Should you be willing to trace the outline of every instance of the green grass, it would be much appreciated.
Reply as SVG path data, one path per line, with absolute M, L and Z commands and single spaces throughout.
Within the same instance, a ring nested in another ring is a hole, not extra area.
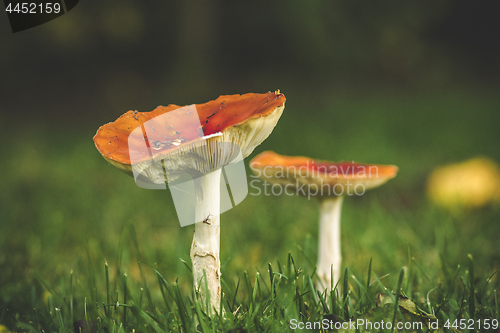
M 454 215 L 433 206 L 426 198 L 424 185 L 427 175 L 437 165 L 483 155 L 499 161 L 497 119 L 498 98 L 484 93 L 467 94 L 453 92 L 420 96 L 393 97 L 389 95 L 327 101 L 317 107 L 307 122 L 297 120 L 308 110 L 301 107 L 298 96 L 288 96 L 287 108 L 275 131 L 253 154 L 269 149 L 285 154 L 302 155 L 332 160 L 351 159 L 366 162 L 395 164 L 400 167 L 399 176 L 381 188 L 367 192 L 363 197 L 345 199 L 342 215 L 343 268 L 348 274 L 342 278 L 339 297 L 319 294 L 314 290 L 319 204 L 299 197 L 273 197 L 249 195 L 241 204 L 221 216 L 221 242 L 223 315 L 208 319 L 193 293 L 189 257 L 193 227 L 179 228 L 169 192 L 138 189 L 131 179 L 106 163 L 93 146 L 91 138 L 97 128 L 24 127 L 21 133 L 2 131 L 3 141 L 10 144 L 1 146 L 0 215 L 0 323 L 13 331 L 70 332 L 75 321 L 86 321 L 100 331 L 183 332 L 200 331 L 273 332 L 290 330 L 290 321 L 347 320 L 351 318 L 408 319 L 405 309 L 390 303 L 380 309 L 376 307 L 378 294 L 382 293 L 404 305 L 405 301 L 391 295 L 399 293 L 408 297 L 422 312 L 435 315 L 443 325 L 447 319 L 500 319 L 498 301 L 500 257 L 500 209 L 496 205 Z

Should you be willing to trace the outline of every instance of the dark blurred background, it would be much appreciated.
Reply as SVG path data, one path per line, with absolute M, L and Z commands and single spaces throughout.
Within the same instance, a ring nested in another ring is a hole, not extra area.
M 218 1 L 164 1 L 154 4 L 126 0 L 98 2 L 81 1 L 75 10 L 47 24 L 15 34 L 11 33 L 5 14 L 1 21 L 2 50 L 0 54 L 2 86 L 0 99 L 4 125 L 14 119 L 34 117 L 43 123 L 97 127 L 104 121 L 111 121 L 130 108 L 148 112 L 159 104 L 181 104 L 202 103 L 223 94 L 266 91 L 280 89 L 287 95 L 289 102 L 302 106 L 301 114 L 314 114 L 314 109 L 337 97 L 342 98 L 374 91 L 388 95 L 399 92 L 425 92 L 466 86 L 485 91 L 497 89 L 499 69 L 500 29 L 497 4 L 493 1 L 474 4 L 468 1 L 410 2 L 392 1 L 376 2 L 348 1 L 260 1 L 229 3 Z M 332 114 L 341 113 L 341 109 L 332 110 Z
M 345 263 L 362 271 L 371 256 L 379 276 L 394 268 L 396 274 L 408 258 L 407 245 L 415 249 L 415 256 L 430 267 L 439 267 L 437 249 L 449 256 L 450 265 L 463 261 L 468 252 L 476 255 L 484 273 L 500 267 L 498 207 L 481 214 L 463 214 L 458 221 L 445 213 L 432 214 L 424 192 L 427 176 L 436 166 L 482 155 L 500 162 L 500 21 L 497 1 L 304 1 L 300 0 L 231 2 L 186 0 L 153 2 L 125 0 L 81 1 L 72 11 L 53 21 L 13 35 L 5 13 L 0 15 L 0 241 L 0 302 L 15 302 L 31 291 L 32 269 L 50 280 L 84 265 L 76 262 L 93 260 L 101 266 L 102 258 L 115 258 L 124 224 L 134 224 L 148 262 L 157 262 L 167 278 L 184 275 L 185 290 L 189 290 L 189 275 L 178 257 L 187 259 L 193 230 L 178 227 L 171 202 L 154 191 L 141 190 L 128 178 L 104 162 L 91 141 L 98 127 L 119 117 L 128 110 L 150 111 L 159 105 L 203 103 L 225 94 L 281 90 L 287 97 L 286 108 L 274 132 L 253 154 L 269 149 L 287 155 L 303 155 L 326 160 L 355 160 L 368 163 L 393 164 L 400 166 L 399 176 L 380 189 L 354 200 L 346 200 L 342 219 L 351 227 L 343 229 Z M 224 272 L 237 272 L 270 262 L 294 249 L 295 244 L 311 243 L 311 263 L 315 261 L 318 205 L 299 198 L 265 198 L 249 196 L 240 206 L 223 215 L 222 261 L 229 264 Z M 225 223 L 238 220 L 246 223 Z

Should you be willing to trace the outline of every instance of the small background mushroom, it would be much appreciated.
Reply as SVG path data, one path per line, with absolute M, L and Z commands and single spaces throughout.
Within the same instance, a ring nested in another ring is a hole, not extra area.
M 430 199 L 437 205 L 458 213 L 463 209 L 469 209 L 480 208 L 492 203 L 500 203 L 500 166 L 490 159 L 482 157 L 478 157 L 463 162 L 437 167 L 430 175 L 427 182 L 427 193 Z
M 266 151 L 255 157 L 251 162 L 252 170 L 258 174 L 264 181 L 284 187 L 285 195 L 289 187 L 298 194 L 309 198 L 314 197 L 320 199 L 320 218 L 317 272 L 319 278 L 317 290 L 329 290 L 339 282 L 342 258 L 341 251 L 341 213 L 342 203 L 345 196 L 364 195 L 366 190 L 380 186 L 395 176 L 398 170 L 397 166 L 366 164 L 351 162 L 334 162 L 320 161 L 305 157 L 295 157 L 279 155 L 271 151 Z

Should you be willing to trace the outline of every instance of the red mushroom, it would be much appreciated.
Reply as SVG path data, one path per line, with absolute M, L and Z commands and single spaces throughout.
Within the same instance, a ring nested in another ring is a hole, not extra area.
M 193 267 L 194 289 L 200 291 L 203 306 L 209 296 L 212 309 L 219 310 L 221 293 L 220 286 L 220 262 L 219 258 L 220 236 L 220 191 L 221 167 L 242 159 L 250 154 L 254 148 L 269 136 L 284 110 L 285 96 L 278 91 L 264 94 L 227 95 L 206 103 L 183 107 L 175 105 L 161 106 L 150 112 L 129 111 L 113 122 L 99 128 L 94 138 L 95 145 L 106 160 L 116 167 L 142 181 L 141 185 L 153 188 L 157 186 L 165 188 L 165 183 L 177 180 L 183 174 L 189 173 L 194 180 L 194 193 L 196 205 L 194 215 L 195 231 L 190 255 Z M 204 292 L 204 282 L 200 283 L 206 273 L 208 296 Z
M 280 155 L 270 151 L 266 151 L 255 157 L 250 164 L 253 171 L 260 177 L 272 184 L 284 186 L 288 195 L 290 190 L 300 195 L 317 197 L 321 201 L 317 273 L 319 278 L 318 289 L 323 290 L 328 290 L 332 284 L 331 273 L 333 268 L 333 282 L 336 283 L 340 277 L 341 254 L 340 239 L 340 219 L 343 196 L 362 195 L 366 189 L 378 187 L 395 176 L 398 170 L 396 166 L 385 165 L 363 164 L 352 162 L 342 162 L 338 163 L 314 160 L 306 157 L 293 157 Z

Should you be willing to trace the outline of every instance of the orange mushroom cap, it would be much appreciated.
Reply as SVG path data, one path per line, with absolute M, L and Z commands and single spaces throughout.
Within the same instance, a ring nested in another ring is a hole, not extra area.
M 273 184 L 280 184 L 284 186 L 290 186 L 294 188 L 304 185 L 309 186 L 313 185 L 320 189 L 327 187 L 331 189 L 338 185 L 351 192 L 344 192 L 350 195 L 357 185 L 362 185 L 364 189 L 369 189 L 377 187 L 381 185 L 390 179 L 395 177 L 398 171 L 398 167 L 391 165 L 365 164 L 353 162 L 331 162 L 311 159 L 311 158 L 299 156 L 288 156 L 280 155 L 272 151 L 266 151 L 256 156 L 250 163 L 251 168 L 257 175 Z M 317 196 L 337 196 L 338 192 L 334 191 L 318 191 Z
M 179 153 L 188 150 L 201 141 L 205 144 L 217 142 L 235 144 L 241 151 L 243 158 L 247 156 L 269 135 L 279 119 L 284 108 L 285 96 L 278 91 L 261 94 L 251 93 L 240 95 L 224 95 L 212 101 L 206 103 L 183 107 L 176 105 L 160 106 L 149 112 L 128 111 L 115 121 L 100 127 L 94 137 L 96 147 L 106 160 L 123 171 L 131 174 L 133 165 L 138 165 L 139 172 L 145 173 L 148 178 L 155 179 L 163 171 L 161 166 L 153 166 L 154 162 L 172 157 L 179 158 Z M 181 168 L 177 162 L 171 168 Z M 187 171 L 185 166 L 183 170 L 174 170 L 180 172 Z

